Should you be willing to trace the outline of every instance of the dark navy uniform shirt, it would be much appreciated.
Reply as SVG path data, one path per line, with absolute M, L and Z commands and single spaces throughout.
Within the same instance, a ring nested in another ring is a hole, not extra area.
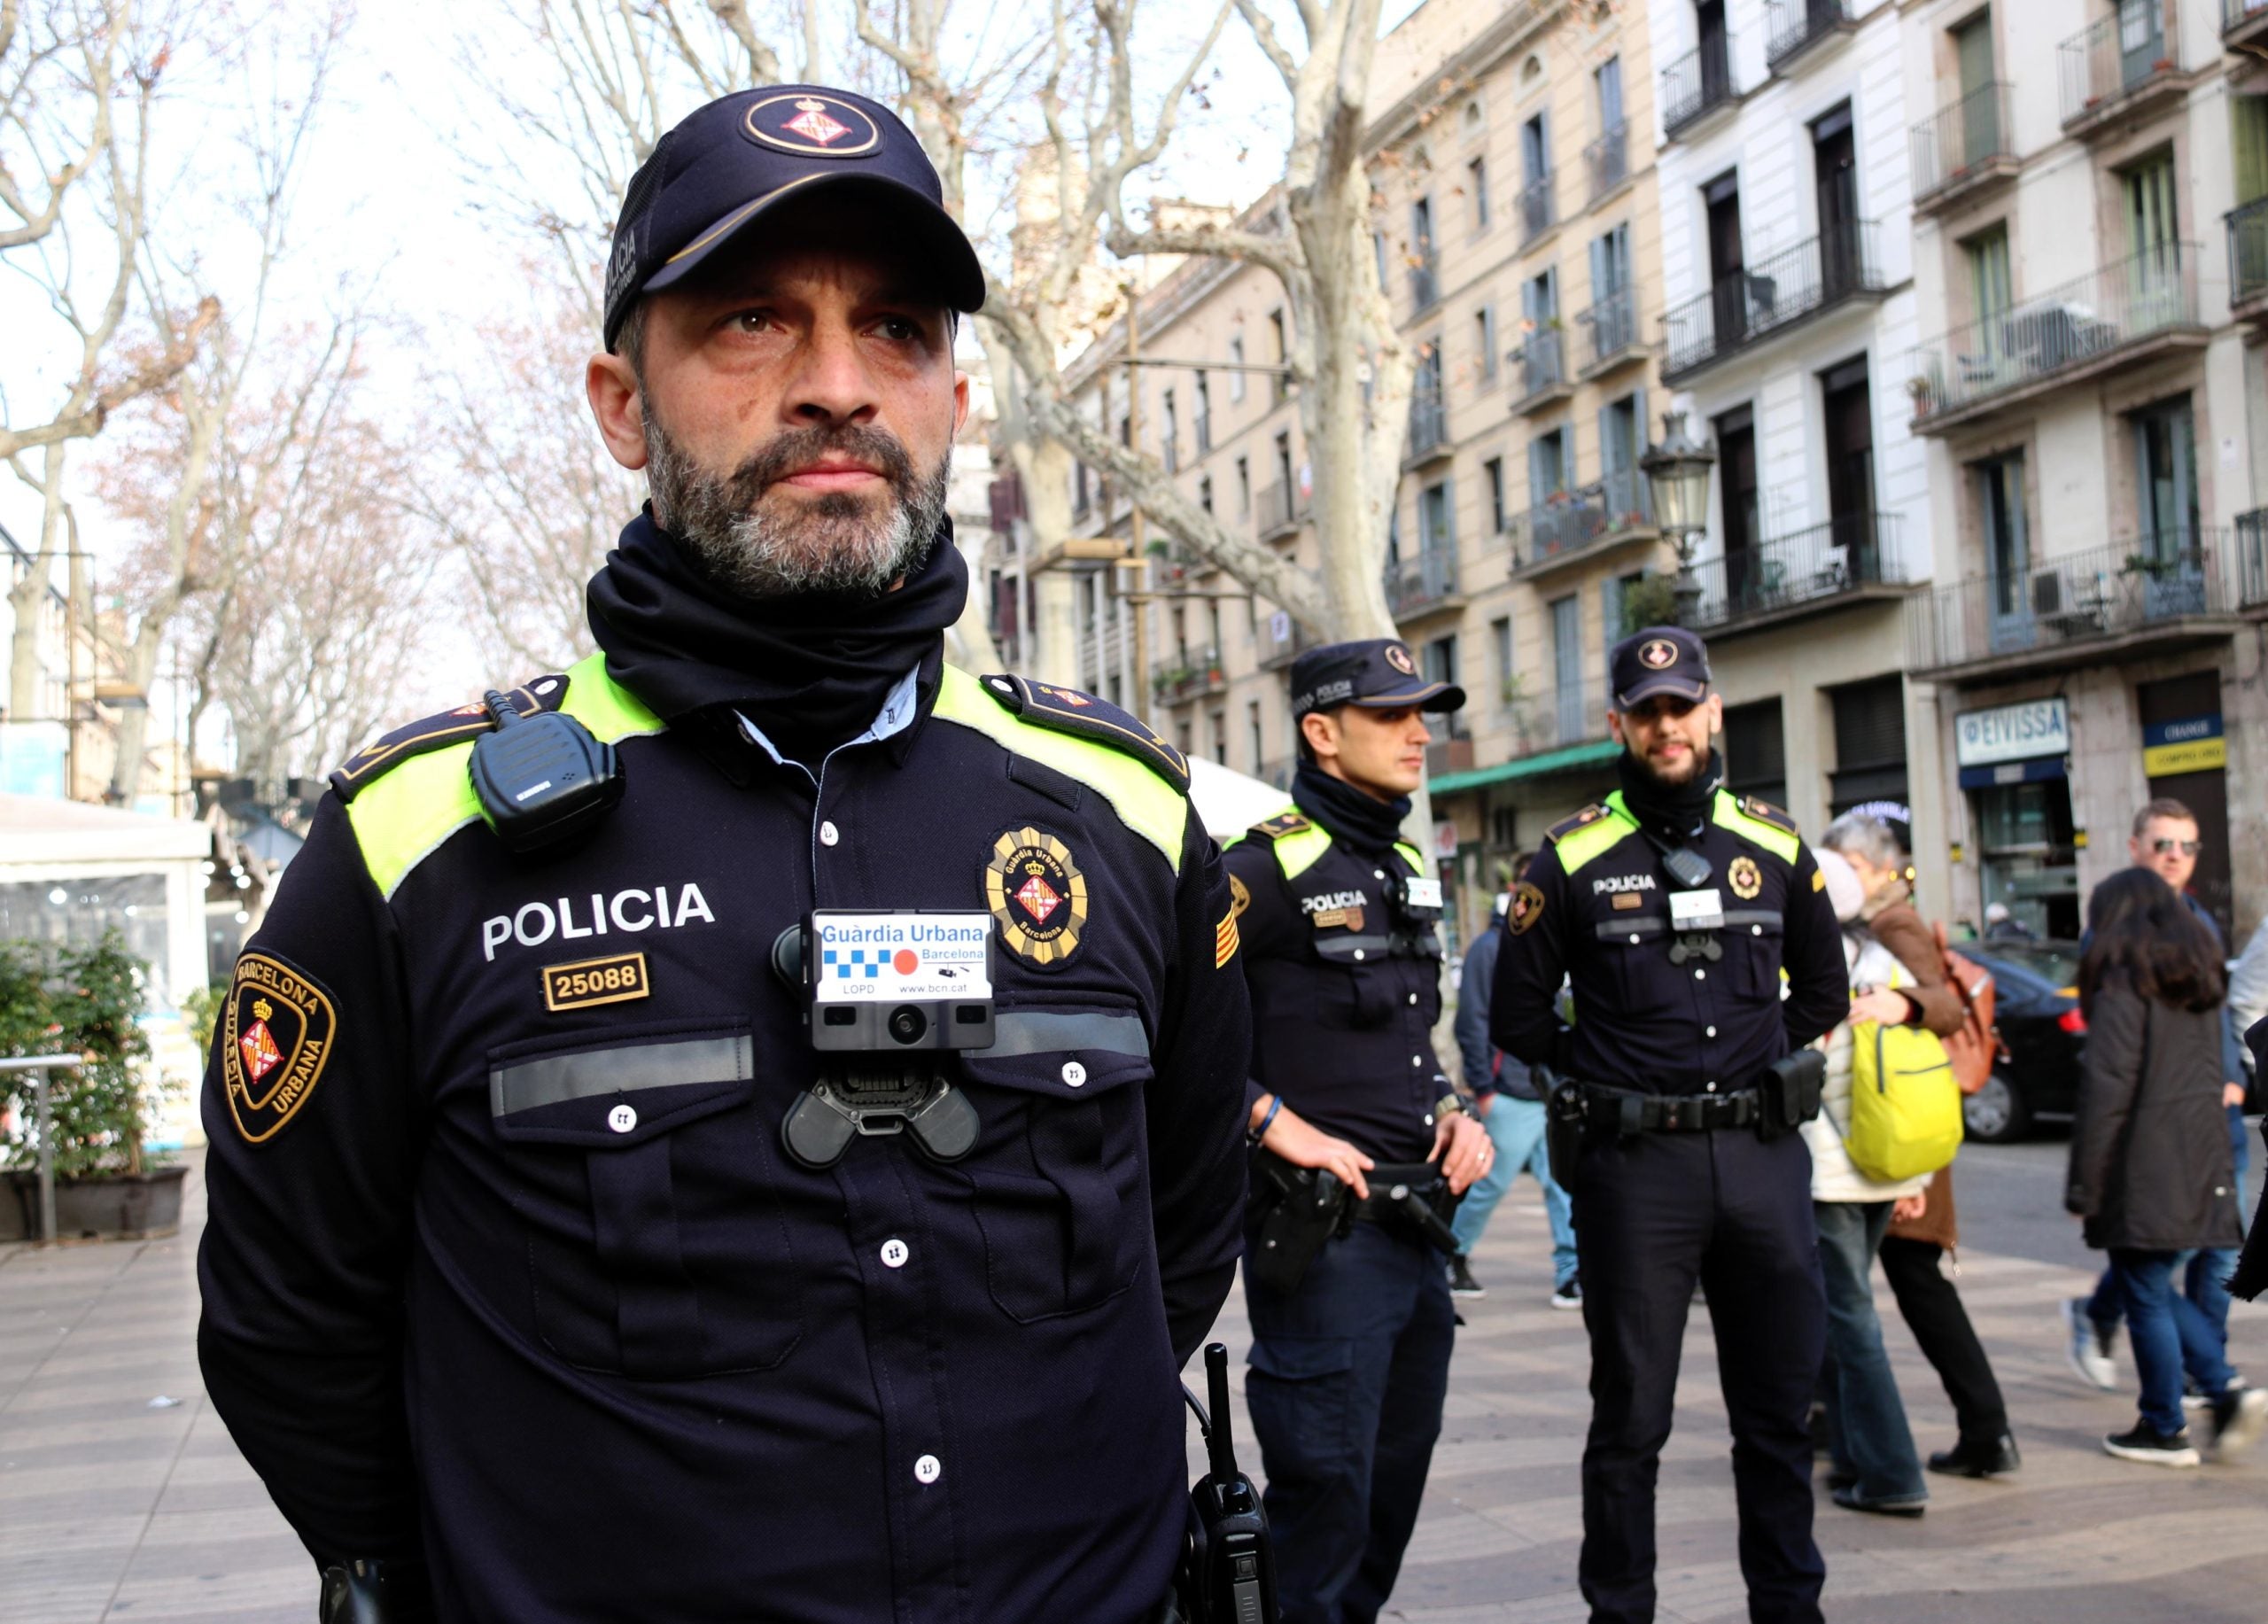
M 1497 1046 L 1529 1064 L 1548 1063 L 1577 1080 L 1660 1093 L 1727 1092 L 1752 1085 L 1762 1068 L 1831 1029 L 1849 1010 L 1848 976 L 1837 925 L 1814 859 L 1784 812 L 1720 789 L 1700 837 L 1683 843 L 1709 859 L 1721 924 L 1708 931 L 1720 955 L 1672 958 L 1682 932 L 1672 911 L 1675 885 L 1618 793 L 1553 828 L 1516 891 L 1508 915 L 1491 1005 L 1491 1032 Z M 1573 1030 L 1564 1029 L 1554 1006 L 1564 975 L 1573 987 Z
M 200 1349 L 209 1391 L 250 1461 L 318 1558 L 424 1552 L 445 1619 L 528 1621 L 761 1618 L 861 1624 L 1138 1620 L 1160 1598 L 1179 1553 L 1187 1486 L 1178 1369 L 1226 1296 L 1240 1239 L 1247 1007 L 1219 856 L 1163 766 L 1019 716 L 1046 690 L 939 668 L 933 654 L 900 731 L 835 751 L 814 775 L 724 726 L 665 727 L 593 658 L 522 693 L 574 713 L 621 752 L 627 795 L 582 846 L 544 861 L 512 858 L 479 818 L 466 785 L 466 744 L 353 765 L 352 804 L 327 796 L 230 988 L 203 1105 L 212 1143 Z M 781 1122 L 816 1072 L 796 995 L 769 967 L 773 940 L 813 906 L 990 912 L 1000 1041 L 954 1062 L 983 1129 L 967 1160 L 940 1166 L 903 1138 L 862 1138 L 825 1172 L 788 1160 Z
M 1406 844 L 1378 861 L 1359 854 L 1303 812 L 1296 810 L 1255 826 L 1227 851 L 1253 1011 L 1252 1098 L 1270 1092 L 1320 1131 L 1348 1140 L 1379 1162 L 1425 1161 L 1434 1146 L 1433 1107 L 1449 1087 L 1432 1046 L 1431 1032 L 1441 1013 L 1439 934 L 1433 922 L 1404 921 L 1394 913 L 1388 882 L 1398 871 L 1423 875 L 1423 859 Z

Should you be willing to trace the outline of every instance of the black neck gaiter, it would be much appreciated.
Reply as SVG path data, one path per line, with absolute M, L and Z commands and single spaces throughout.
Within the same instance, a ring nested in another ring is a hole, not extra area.
M 1691 838 L 1705 825 L 1711 814 L 1711 806 L 1722 778 L 1721 758 L 1713 749 L 1696 775 L 1683 784 L 1666 785 L 1640 765 L 1627 747 L 1615 763 L 1625 804 L 1643 826 L 1667 838 L 1681 842 Z
M 654 524 L 649 509 L 630 522 L 586 592 L 589 625 L 612 675 L 666 721 L 718 704 L 741 711 L 789 758 L 812 763 L 872 723 L 895 684 L 942 645 L 942 633 L 960 616 L 968 590 L 967 569 L 945 520 L 926 559 L 897 590 L 874 594 L 808 594 L 755 601 L 728 594 L 703 577 L 677 541 Z
M 1365 855 L 1375 858 L 1386 854 L 1400 836 L 1402 825 L 1411 807 L 1408 796 L 1383 802 L 1303 759 L 1296 768 L 1293 787 L 1294 804 L 1336 838 Z

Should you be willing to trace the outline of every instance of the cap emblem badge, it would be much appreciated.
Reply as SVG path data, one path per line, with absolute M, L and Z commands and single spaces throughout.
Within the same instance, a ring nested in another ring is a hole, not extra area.
M 1678 651 L 1674 644 L 1666 639 L 1653 639 L 1645 643 L 1639 651 L 1640 661 L 1647 669 L 1658 671 L 1666 669 L 1675 664 L 1678 658 Z
M 1388 642 L 1385 648 L 1384 657 L 1390 666 L 1405 676 L 1416 676 L 1416 667 L 1406 648 L 1399 642 Z
M 815 98 L 806 97 L 796 100 L 799 116 L 786 122 L 784 128 L 798 132 L 824 148 L 850 133 L 850 127 L 831 117 L 827 112 L 825 104 Z

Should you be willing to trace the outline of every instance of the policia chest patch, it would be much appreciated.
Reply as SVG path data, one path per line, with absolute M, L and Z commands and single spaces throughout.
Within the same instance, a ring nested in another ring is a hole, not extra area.
M 1068 846 L 1060 839 L 1030 826 L 1007 830 L 998 837 L 985 867 L 983 879 L 987 905 L 998 927 L 1000 942 L 1021 960 L 1042 967 L 1063 964 L 1077 950 L 1089 914 L 1089 889 Z
M 273 1138 L 307 1102 L 327 1065 L 334 1038 L 335 1010 L 330 997 L 308 979 L 266 954 L 247 952 L 239 958 L 223 1014 L 222 1070 L 228 1105 L 239 1132 L 254 1145 Z

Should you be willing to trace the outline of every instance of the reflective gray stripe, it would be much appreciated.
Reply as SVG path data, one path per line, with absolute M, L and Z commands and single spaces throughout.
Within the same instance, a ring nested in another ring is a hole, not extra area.
M 745 1079 L 752 1076 L 752 1045 L 749 1035 L 655 1043 L 528 1060 L 492 1068 L 490 1076 L 492 1114 L 496 1116 L 574 1100 L 668 1086 Z
M 1394 938 L 1386 935 L 1348 935 L 1334 936 L 1318 936 L 1314 939 L 1314 945 L 1319 956 L 1332 962 L 1351 960 L 1356 953 L 1386 955 L 1391 952 Z
M 997 1012 L 995 1018 L 995 1041 L 990 1048 L 971 1053 L 986 1056 L 1006 1057 L 1073 1050 L 1111 1053 L 1145 1058 L 1151 1053 L 1143 1023 L 1138 1014 L 1094 1012 L 1062 1013 L 1024 1010 Z
M 1722 915 L 1728 927 L 1747 926 L 1759 924 L 1774 928 L 1783 928 L 1783 913 L 1775 910 L 1736 910 L 1727 912 Z

